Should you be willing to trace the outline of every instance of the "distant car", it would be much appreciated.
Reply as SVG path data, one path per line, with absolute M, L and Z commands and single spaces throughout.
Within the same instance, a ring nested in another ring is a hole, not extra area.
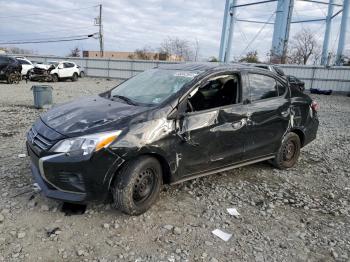
M 22 76 L 26 76 L 30 70 L 34 68 L 34 66 L 32 62 L 24 57 L 16 57 L 16 58 L 18 61 L 22 66 L 21 74 Z
M 63 79 L 70 79 L 73 81 L 77 81 L 80 74 L 80 71 L 78 67 L 74 62 L 64 61 L 50 61 L 46 64 L 36 64 L 30 73 L 30 79 L 33 80 L 39 80 L 56 82 Z
M 78 65 L 77 64 L 77 68 L 79 69 L 79 77 L 84 78 L 86 76 L 84 68 Z
M 301 81 L 301 80 L 294 76 L 288 75 L 290 76 L 287 76 L 288 81 L 290 85 L 292 88 L 296 88 L 300 90 L 302 92 L 304 92 L 305 88 L 305 82 Z
M 0 55 L 0 80 L 6 80 L 8 84 L 17 83 L 21 80 L 21 74 L 22 66 L 17 59 L 4 55 Z

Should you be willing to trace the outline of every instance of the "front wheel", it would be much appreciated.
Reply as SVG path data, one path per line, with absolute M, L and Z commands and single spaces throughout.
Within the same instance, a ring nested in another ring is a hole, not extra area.
M 58 82 L 59 80 L 58 75 L 56 74 L 52 74 L 51 76 L 52 82 Z
M 273 159 L 272 164 L 276 167 L 280 169 L 285 169 L 293 167 L 296 163 L 299 157 L 300 153 L 301 144 L 300 139 L 298 135 L 292 132 L 289 132 L 283 139 L 280 147 L 276 155 L 275 159 Z
M 71 80 L 75 82 L 76 81 L 78 80 L 78 74 L 76 73 L 74 73 L 71 79 Z
M 139 215 L 147 211 L 156 201 L 160 192 L 162 184 L 162 169 L 158 160 L 152 157 L 146 156 L 142 156 L 127 163 L 118 174 L 111 188 L 115 205 L 119 209 L 124 213 L 131 215 Z

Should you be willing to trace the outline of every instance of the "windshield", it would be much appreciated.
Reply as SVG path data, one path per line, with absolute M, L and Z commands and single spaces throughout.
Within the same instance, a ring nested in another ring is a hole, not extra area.
M 155 105 L 159 104 L 164 101 L 172 95 L 179 91 L 184 85 L 192 80 L 196 76 L 201 72 L 195 71 L 165 70 L 163 69 L 152 69 L 139 74 L 132 78 L 124 82 L 111 91 L 111 98 L 116 97 L 124 97 L 133 102 L 138 104 Z
M 49 61 L 48 64 L 49 65 L 54 65 L 56 68 L 58 66 L 58 62 Z

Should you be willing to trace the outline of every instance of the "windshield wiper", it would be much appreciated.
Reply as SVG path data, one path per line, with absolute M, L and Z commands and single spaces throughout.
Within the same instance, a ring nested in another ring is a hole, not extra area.
M 112 98 L 117 98 L 122 100 L 126 102 L 131 105 L 137 105 L 137 103 L 136 103 L 132 100 L 127 97 L 119 95 L 113 95 Z

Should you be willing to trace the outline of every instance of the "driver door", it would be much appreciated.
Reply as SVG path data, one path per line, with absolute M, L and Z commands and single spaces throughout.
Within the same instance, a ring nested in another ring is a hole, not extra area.
M 186 112 L 183 118 L 180 122 L 179 135 L 183 140 L 178 146 L 177 152 L 177 157 L 179 176 L 186 177 L 227 166 L 241 161 L 243 157 L 246 132 L 246 117 L 247 107 L 241 103 L 242 99 L 241 80 L 239 77 L 239 83 L 231 82 L 224 88 L 235 88 L 238 93 L 235 99 L 232 103 L 218 104 L 221 100 L 219 96 L 214 97 L 212 102 L 208 97 L 203 99 L 198 105 L 206 104 L 206 107 L 197 111 L 195 107 L 193 112 Z M 198 93 L 192 96 L 192 101 L 196 100 L 196 96 L 202 96 L 201 91 L 210 96 L 214 93 L 213 88 L 207 86 L 209 79 L 198 89 Z M 222 73 L 223 76 L 227 77 L 228 73 Z M 213 83 L 214 88 L 217 83 Z

